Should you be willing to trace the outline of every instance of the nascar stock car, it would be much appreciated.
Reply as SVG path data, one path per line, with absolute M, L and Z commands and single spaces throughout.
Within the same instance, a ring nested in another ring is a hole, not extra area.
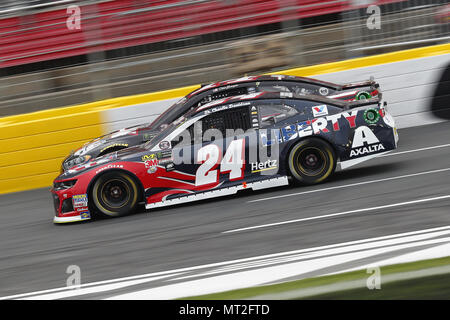
M 125 148 L 141 144 L 154 136 L 166 126 L 190 110 L 194 108 L 217 99 L 239 95 L 261 92 L 289 92 L 297 94 L 312 94 L 350 101 L 354 100 L 367 99 L 373 96 L 381 97 L 379 86 L 375 81 L 371 80 L 351 84 L 339 85 L 310 78 L 279 75 L 265 75 L 261 76 L 250 76 L 238 79 L 223 81 L 203 86 L 184 97 L 159 116 L 156 120 L 151 123 L 123 129 L 93 140 L 71 154 L 63 161 L 62 170 L 67 170 L 76 165 L 82 164 L 97 157 Z
M 397 147 L 398 135 L 393 117 L 388 113 L 386 103 L 375 97 L 364 100 L 348 102 L 315 95 L 300 95 L 289 92 L 261 92 L 215 100 L 197 107 L 177 119 L 148 141 L 140 145 L 113 152 L 67 170 L 55 179 L 52 191 L 56 213 L 54 223 L 61 223 L 88 220 L 95 216 L 115 217 L 130 214 L 140 205 L 144 204 L 147 209 L 232 194 L 244 189 L 256 190 L 285 185 L 291 180 L 307 184 L 315 184 L 326 180 L 335 170 L 338 159 L 343 169 L 390 151 Z

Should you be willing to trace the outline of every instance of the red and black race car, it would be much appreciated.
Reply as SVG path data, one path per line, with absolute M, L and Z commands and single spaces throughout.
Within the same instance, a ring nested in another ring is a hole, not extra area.
M 184 97 L 159 116 L 152 124 L 146 124 L 120 130 L 96 139 L 88 143 L 68 156 L 63 162 L 62 171 L 68 170 L 75 165 L 83 164 L 97 157 L 122 149 L 140 144 L 149 140 L 165 127 L 190 110 L 212 101 L 219 99 L 238 95 L 262 92 L 287 92 L 299 95 L 311 94 L 350 101 L 370 98 L 374 96 L 381 97 L 378 83 L 372 80 L 351 84 L 339 85 L 314 79 L 281 75 L 265 75 L 261 76 L 250 76 L 238 79 L 223 81 L 203 86 Z
M 111 153 L 69 169 L 56 178 L 52 190 L 56 214 L 53 222 L 60 223 L 88 220 L 97 215 L 114 217 L 130 214 L 142 203 L 148 209 L 232 194 L 244 189 L 254 190 L 286 185 L 290 179 L 307 184 L 320 183 L 332 175 L 338 161 L 343 169 L 397 148 L 398 137 L 394 120 L 378 97 L 350 102 L 312 95 L 300 95 L 289 92 L 258 92 L 251 94 L 220 99 L 199 106 L 175 120 L 146 143 Z

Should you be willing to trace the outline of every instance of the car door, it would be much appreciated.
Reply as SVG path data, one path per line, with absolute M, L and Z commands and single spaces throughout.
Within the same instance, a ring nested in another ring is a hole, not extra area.
M 173 139 L 171 143 L 173 147 L 174 161 L 174 171 L 185 174 L 190 176 L 190 190 L 197 192 L 236 185 L 244 182 L 249 172 L 246 168 L 249 158 L 249 145 L 251 141 L 248 131 L 251 127 L 249 103 L 244 106 L 236 107 L 227 105 L 217 107 L 218 111 L 206 111 L 207 115 L 202 117 Z
M 258 120 L 258 126 L 255 128 L 258 136 L 258 151 L 256 160 L 250 163 L 251 169 L 251 173 L 254 179 L 270 178 L 270 176 L 282 175 L 285 174 L 284 169 L 280 160 L 281 149 L 281 144 L 284 140 L 283 136 L 287 133 L 296 133 L 296 121 L 307 119 L 307 113 L 299 110 L 293 106 L 293 103 L 285 99 L 271 99 L 269 100 L 257 100 L 251 108 L 252 112 L 252 116 Z

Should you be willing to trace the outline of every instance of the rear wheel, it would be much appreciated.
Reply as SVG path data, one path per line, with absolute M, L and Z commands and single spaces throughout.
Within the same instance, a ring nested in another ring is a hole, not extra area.
M 138 203 L 138 187 L 135 181 L 127 173 L 114 171 L 115 172 L 106 173 L 98 178 L 94 183 L 91 194 L 91 198 L 97 210 L 104 216 L 114 217 L 127 215 L 135 211 Z
M 325 180 L 334 172 L 336 165 L 336 157 L 333 148 L 326 142 L 320 139 L 310 138 L 311 139 L 302 140 L 293 147 L 289 155 L 288 161 L 290 172 L 296 181 L 305 184 L 314 184 L 319 183 Z

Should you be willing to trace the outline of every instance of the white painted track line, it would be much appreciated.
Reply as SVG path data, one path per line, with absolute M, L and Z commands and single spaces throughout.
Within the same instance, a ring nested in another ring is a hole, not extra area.
M 418 173 L 413 174 L 374 180 L 357 183 L 350 184 L 314 190 L 303 192 L 288 194 L 277 196 L 259 199 L 247 201 L 249 203 L 270 200 L 280 198 L 293 196 L 311 193 L 331 190 L 362 185 L 400 179 L 422 175 L 437 173 L 446 171 L 450 171 L 450 168 L 446 168 L 444 169 L 434 170 Z M 424 151 L 441 148 L 445 148 L 450 147 L 450 144 L 444 144 L 440 145 L 409 150 L 399 152 L 391 153 L 384 154 L 379 156 L 379 158 L 392 156 L 410 153 Z
M 450 144 L 445 144 L 443 145 L 439 145 L 430 147 L 426 147 L 417 149 L 410 150 L 397 152 L 380 155 L 379 157 L 386 157 L 398 155 L 410 153 L 424 151 L 441 148 L 445 148 L 450 147 Z
M 0 300 L 21 299 L 56 299 L 72 297 L 73 298 L 88 293 L 104 293 L 119 288 L 123 288 L 133 284 L 142 284 L 158 279 L 162 279 L 166 276 L 175 276 L 183 278 L 185 272 L 194 272 L 198 275 L 208 275 L 211 268 L 215 268 L 216 272 L 221 267 L 224 272 L 230 271 L 230 269 L 223 270 L 223 268 L 233 268 L 236 272 L 252 266 L 247 264 L 259 262 L 267 262 L 260 267 L 272 266 L 281 262 L 277 259 L 287 259 L 291 256 L 301 257 L 308 260 L 304 262 L 306 268 L 310 268 L 312 262 L 308 259 L 325 257 L 329 255 L 340 254 L 347 254 L 353 252 L 360 252 L 364 253 L 367 250 L 381 250 L 386 253 L 386 246 L 392 247 L 404 246 L 423 246 L 421 245 L 448 243 L 450 240 L 447 239 L 450 234 L 450 225 L 377 237 L 315 247 L 263 255 L 226 261 L 171 270 L 150 273 L 96 282 L 81 284 L 80 289 L 75 290 L 70 287 L 63 287 L 2 297 L 0 297 Z M 205 280 L 210 284 L 216 283 L 209 278 Z M 333 255 L 330 263 L 337 264 Z M 299 269 L 295 268 L 295 273 L 300 273 Z M 288 260 L 284 262 L 296 262 Z M 437 237 L 446 237 L 441 239 Z
M 387 205 L 368 208 L 365 208 L 336 213 L 324 215 L 305 218 L 291 220 L 273 223 L 242 228 L 230 230 L 221 233 L 231 233 L 245 231 L 276 226 L 307 221 L 322 219 L 332 217 L 347 215 L 357 213 L 367 212 L 403 206 L 414 204 L 450 199 L 450 195 L 446 195 L 442 196 L 410 201 Z
M 270 200 L 288 197 L 301 195 L 319 192 L 332 190 L 351 187 L 369 184 L 389 181 L 424 175 L 431 174 L 446 172 L 450 171 L 450 168 L 444 168 L 442 169 L 432 170 L 428 171 L 398 176 L 386 178 L 367 181 L 349 184 L 331 187 L 300 192 L 275 196 L 264 198 L 247 201 L 247 203 L 250 203 Z

